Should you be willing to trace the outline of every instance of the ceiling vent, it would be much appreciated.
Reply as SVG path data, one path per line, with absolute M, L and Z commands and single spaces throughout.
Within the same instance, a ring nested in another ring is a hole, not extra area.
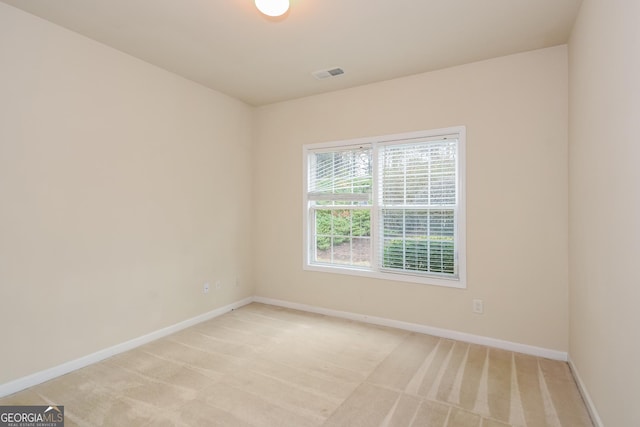
M 343 69 L 338 67 L 330 69 L 316 71 L 311 74 L 316 78 L 316 79 L 321 80 L 329 78 L 337 77 L 344 74 L 345 73 Z

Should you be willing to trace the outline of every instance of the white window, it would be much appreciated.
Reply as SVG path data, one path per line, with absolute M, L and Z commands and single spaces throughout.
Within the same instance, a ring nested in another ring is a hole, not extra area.
M 304 269 L 465 288 L 465 242 L 464 177 L 465 127 L 452 128 L 373 138 L 308 145 L 304 146 Z

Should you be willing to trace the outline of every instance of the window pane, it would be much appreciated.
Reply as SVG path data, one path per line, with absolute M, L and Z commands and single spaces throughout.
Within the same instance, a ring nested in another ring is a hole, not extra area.
M 383 205 L 425 205 L 429 206 L 452 205 L 456 204 L 456 178 L 457 140 L 444 140 L 441 141 L 393 145 L 385 146 L 380 150 L 381 184 L 381 197 Z
M 370 236 L 370 218 L 371 214 L 370 210 L 366 209 L 357 209 L 352 211 L 352 236 Z
M 310 195 L 310 200 L 316 200 L 325 202 L 329 201 L 333 204 L 365 204 L 369 202 L 372 185 L 372 151 L 370 147 L 359 148 L 312 154 L 310 160 L 308 191 Z M 350 194 L 361 196 L 349 198 Z
M 383 230 L 382 233 L 385 238 L 398 237 L 404 237 L 404 210 L 383 210 L 381 215 L 380 215 L 383 226 Z
M 430 215 L 429 211 L 418 211 L 404 210 L 405 220 L 405 234 L 407 238 L 423 238 L 430 235 Z
M 345 239 L 340 239 L 339 243 L 336 241 L 332 249 L 333 253 L 333 257 L 332 262 L 335 264 L 352 264 L 351 260 L 352 258 L 352 243 L 350 238 Z
M 454 273 L 454 260 L 453 241 L 431 241 L 430 244 L 429 259 L 430 271 L 434 272 L 449 273 Z
M 342 265 L 365 266 L 371 266 L 370 217 L 370 209 L 315 209 L 315 233 L 314 240 L 315 244 L 313 261 L 319 263 Z M 355 238 L 351 236 L 359 236 Z
M 453 210 L 434 210 L 429 213 L 429 234 L 433 236 L 438 236 L 444 238 L 454 238 L 454 214 Z
M 332 210 L 333 236 L 346 238 L 351 236 L 351 210 Z M 341 243 L 341 241 L 336 241 L 337 244 Z
M 429 271 L 427 259 L 428 249 L 428 240 L 423 240 L 409 239 L 405 241 L 405 264 L 404 268 L 407 270 L 420 271 Z
M 331 243 L 332 225 L 331 210 L 315 210 L 315 216 L 316 244 L 317 248 L 321 250 L 325 250 L 329 248 Z
M 317 263 L 331 263 L 331 237 L 318 237 L 315 245 L 315 249 L 313 257 L 313 261 Z
M 371 243 L 370 238 L 352 238 L 352 261 L 353 265 L 360 266 L 371 266 Z
M 382 251 L 382 267 L 407 271 L 416 271 L 451 274 L 455 273 L 454 260 L 455 256 L 454 235 L 454 210 L 429 210 L 392 209 L 381 211 L 381 219 L 384 225 L 383 229 L 384 237 Z
M 404 241 L 401 239 L 385 239 L 383 246 L 383 267 L 387 268 L 404 269 L 405 262 L 404 257 Z

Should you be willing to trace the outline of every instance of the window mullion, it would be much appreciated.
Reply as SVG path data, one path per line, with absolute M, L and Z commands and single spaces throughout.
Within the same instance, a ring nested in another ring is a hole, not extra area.
M 378 144 L 374 143 L 372 145 L 372 199 L 370 215 L 370 237 L 371 259 L 371 266 L 374 271 L 380 271 L 381 264 L 380 253 L 384 243 L 380 241 L 383 237 L 380 221 L 381 216 L 379 211 L 381 200 L 381 191 L 379 171 L 381 170 L 379 164 L 380 160 Z
M 353 238 L 354 240 L 353 231 L 353 215 L 354 211 L 350 209 L 350 213 L 349 218 L 350 218 L 349 233 L 349 246 L 350 244 L 349 251 L 349 258 L 350 264 L 354 264 L 353 259 L 353 242 L 354 244 Z
M 431 271 L 431 249 L 432 251 L 431 244 L 431 219 L 432 213 L 431 209 L 430 209 L 426 211 L 427 213 L 427 219 L 426 234 L 427 240 L 426 244 L 427 250 L 427 271 Z
M 330 262 L 333 263 L 334 261 L 334 238 L 335 234 L 334 221 L 334 210 L 332 209 L 328 212 L 330 212 Z

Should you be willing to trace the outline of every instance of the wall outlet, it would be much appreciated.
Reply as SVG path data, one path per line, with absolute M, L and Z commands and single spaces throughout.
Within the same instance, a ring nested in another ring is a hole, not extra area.
M 218 290 L 221 288 L 221 281 L 219 280 L 215 282 L 215 289 Z
M 473 312 L 479 314 L 483 314 L 484 311 L 483 300 L 479 299 L 474 299 L 473 302 Z
M 207 281 L 205 284 L 204 282 L 203 289 L 203 293 L 207 294 L 209 292 L 210 288 L 210 285 Z

